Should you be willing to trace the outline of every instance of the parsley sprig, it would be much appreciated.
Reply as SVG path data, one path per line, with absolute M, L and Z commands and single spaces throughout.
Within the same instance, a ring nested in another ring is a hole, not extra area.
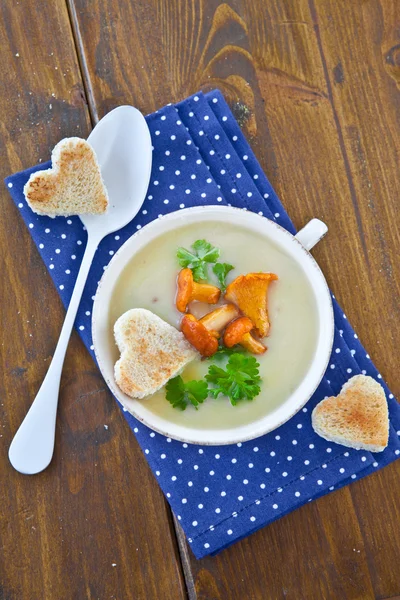
M 177 257 L 180 266 L 184 268 L 191 268 L 194 280 L 197 282 L 201 280 L 208 280 L 208 264 L 217 262 L 220 254 L 220 250 L 207 241 L 203 239 L 194 242 L 191 247 L 192 252 L 180 246 L 177 251 Z
M 225 292 L 226 288 L 226 277 L 229 272 L 234 268 L 233 266 L 227 263 L 216 263 L 213 267 L 213 271 L 215 275 L 216 275 L 221 288 L 222 292 Z
M 169 381 L 166 386 L 166 398 L 174 408 L 184 410 L 191 403 L 196 409 L 209 396 L 216 398 L 221 394 L 229 398 L 231 404 L 235 406 L 239 400 L 253 400 L 261 391 L 260 385 L 259 364 L 253 356 L 236 352 L 230 356 L 225 368 L 215 365 L 210 366 L 204 380 L 184 382 L 180 375 Z
M 206 381 L 201 380 L 197 381 L 195 380 L 184 382 L 180 375 L 168 381 L 166 388 L 166 399 L 170 402 L 173 407 L 181 410 L 185 410 L 188 404 L 192 404 L 198 411 L 198 405 L 204 402 L 204 401 L 208 396 L 208 386 Z
M 191 268 L 195 282 L 203 281 L 209 281 L 209 276 L 208 265 L 213 264 L 213 271 L 223 292 L 226 290 L 226 275 L 234 268 L 231 264 L 217 262 L 220 255 L 220 250 L 204 239 L 200 239 L 195 241 L 189 250 L 180 246 L 177 251 L 177 256 L 179 264 L 182 268 Z
M 205 378 L 207 382 L 215 385 L 215 388 L 209 388 L 209 394 L 215 398 L 221 394 L 228 397 L 232 405 L 236 405 L 239 400 L 243 399 L 252 400 L 259 394 L 261 390 L 260 386 L 261 378 L 259 374 L 259 364 L 253 356 L 246 356 L 238 353 L 231 355 L 225 369 L 215 365 L 211 365 Z

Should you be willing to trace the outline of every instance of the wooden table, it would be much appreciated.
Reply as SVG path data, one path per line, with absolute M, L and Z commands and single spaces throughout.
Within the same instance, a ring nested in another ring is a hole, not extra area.
M 400 48 L 400 8 L 398 0 L 236 0 L 221 4 L 216 0 L 54 0 L 48 3 L 31 0 L 0 0 L 0 123 L 1 177 L 49 158 L 52 147 L 62 136 L 87 136 L 94 123 L 113 107 L 129 102 L 145 113 L 197 91 L 219 87 L 233 107 L 256 154 L 297 227 L 315 215 L 329 223 L 329 238 L 314 252 L 333 290 L 393 392 L 399 396 L 400 268 L 399 200 Z M 93 363 L 75 332 L 68 351 L 62 382 L 55 457 L 49 469 L 33 478 L 15 473 L 7 461 L 8 446 L 46 372 L 65 315 L 60 299 L 17 211 L 3 187 L 0 208 L 1 287 L 0 478 L 1 600 L 163 599 L 240 600 L 386 599 L 400 597 L 400 462 L 302 508 L 212 558 L 195 561 L 136 442 Z

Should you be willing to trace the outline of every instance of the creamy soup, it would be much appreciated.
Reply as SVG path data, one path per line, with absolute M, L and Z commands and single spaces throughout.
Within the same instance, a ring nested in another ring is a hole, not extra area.
M 191 405 L 182 411 L 173 408 L 166 399 L 164 389 L 143 400 L 149 410 L 175 423 L 198 428 L 211 428 L 222 429 L 250 423 L 269 413 L 284 402 L 305 376 L 314 354 L 317 341 L 317 307 L 312 289 L 304 273 L 293 259 L 277 246 L 250 230 L 218 222 L 200 222 L 162 235 L 151 242 L 132 258 L 116 283 L 110 307 L 109 322 L 110 338 L 113 338 L 113 324 L 124 312 L 132 308 L 147 308 L 178 329 L 182 314 L 175 309 L 176 279 L 180 268 L 175 257 L 178 246 L 189 248 L 195 240 L 204 238 L 221 250 L 220 261 L 232 264 L 236 268 L 227 276 L 227 284 L 241 274 L 252 272 L 272 272 L 278 274 L 279 280 L 270 284 L 268 292 L 268 310 L 271 324 L 270 335 L 262 340 L 269 348 L 264 355 L 255 356 L 260 364 L 260 374 L 262 378 L 261 393 L 253 401 L 242 400 L 235 406 L 231 405 L 228 398 L 207 399 L 197 410 Z M 202 379 L 212 361 L 198 359 L 187 366 L 182 374 L 183 380 Z M 199 318 L 216 307 L 193 302 L 188 309 Z M 115 361 L 120 356 L 115 346 Z

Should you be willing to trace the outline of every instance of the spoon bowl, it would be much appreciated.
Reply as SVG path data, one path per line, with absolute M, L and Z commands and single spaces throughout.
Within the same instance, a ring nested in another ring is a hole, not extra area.
M 96 126 L 88 137 L 88 141 L 95 150 L 100 167 L 103 180 L 109 196 L 109 206 L 106 215 L 84 215 L 80 217 L 88 232 L 103 233 L 102 237 L 123 227 L 135 217 L 143 203 L 149 183 L 152 163 L 152 146 L 150 133 L 146 122 L 142 114 L 135 108 L 131 106 L 121 106 L 108 113 Z
M 9 449 L 9 458 L 12 465 L 16 470 L 24 474 L 35 474 L 44 470 L 50 463 L 54 450 L 56 415 L 61 374 L 66 351 L 87 277 L 98 245 L 105 236 L 123 227 L 135 217 L 143 204 L 149 183 L 152 163 L 152 147 L 150 134 L 144 116 L 132 106 L 122 106 L 108 113 L 95 127 L 88 139 L 96 153 L 109 198 L 108 212 L 102 215 L 87 215 L 80 217 L 88 233 L 87 244 L 73 292 L 53 358 L 44 380 L 26 416 L 14 437 Z

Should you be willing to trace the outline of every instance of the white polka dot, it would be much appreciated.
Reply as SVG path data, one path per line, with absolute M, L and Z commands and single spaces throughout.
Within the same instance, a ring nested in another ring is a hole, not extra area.
M 160 131 L 158 130 L 156 130 L 155 133 L 156 136 L 160 135 Z
M 205 115 L 204 118 L 205 121 L 208 121 L 209 120 L 209 116 L 207 115 Z
M 238 500 L 241 501 L 243 500 L 243 496 L 238 496 Z
M 222 197 L 217 197 L 217 201 L 220 202 L 222 202 Z
M 49 268 L 52 269 L 54 269 L 54 264 L 50 264 Z
M 266 486 L 263 482 L 261 485 L 260 483 L 260 488 L 263 489 L 265 489 Z
M 400 450 L 398 449 L 396 449 L 395 452 L 396 455 L 399 455 L 400 454 Z
M 64 285 L 60 285 L 59 288 L 61 290 L 65 289 L 64 288 Z M 80 329 L 84 329 L 84 327 L 82 326 L 80 327 L 78 328 Z
M 271 471 L 269 467 L 266 467 L 265 470 L 266 473 L 270 473 L 270 471 Z
M 305 460 L 304 463 L 307 467 L 310 463 L 310 461 L 309 460 Z
M 253 179 L 257 180 L 258 179 L 258 175 L 256 173 L 253 177 Z M 264 196 L 265 198 L 265 195 Z
M 203 136 L 204 135 L 204 131 L 200 130 L 199 133 L 200 136 Z
M 332 450 L 329 446 L 327 449 L 326 447 L 326 452 L 329 453 L 333 452 L 332 451 Z
M 227 480 L 231 480 L 232 478 L 233 477 L 229 474 L 227 474 L 226 477 Z
M 233 532 L 230 528 L 228 531 L 227 529 L 227 534 L 230 535 L 232 535 Z
M 253 523 L 256 519 L 254 516 L 251 516 L 250 519 Z
M 169 200 L 167 199 L 166 198 L 163 202 L 165 203 L 163 204 L 169 204 Z
M 186 504 L 187 503 L 187 499 L 186 498 L 182 498 L 182 504 Z
M 226 492 L 225 491 L 221 491 L 221 494 L 219 494 L 223 497 L 226 496 Z
M 185 204 L 182 203 L 178 206 L 182 209 L 185 208 Z
M 241 173 L 237 173 L 236 175 L 236 179 L 237 177 L 238 179 L 241 178 L 242 174 L 241 176 Z
M 170 138 L 173 142 L 176 138 L 176 136 L 175 135 L 171 135 Z
M 308 409 L 305 407 L 301 410 L 306 413 L 307 411 L 308 413 Z
M 237 459 L 236 458 L 232 458 L 231 462 L 234 464 L 237 463 Z M 399 434 L 400 436 L 400 431 Z
M 309 447 L 309 449 L 314 449 L 314 444 L 310 444 Z
M 351 367 L 350 369 L 349 367 L 347 370 L 347 374 L 348 372 L 350 374 L 352 371 Z
M 209 472 L 210 476 L 212 476 L 216 473 L 212 470 Z
M 323 483 L 323 481 L 322 480 L 318 480 L 317 483 L 318 485 L 322 485 Z
M 165 455 L 164 453 L 160 455 L 161 459 L 165 459 L 166 457 L 166 453 Z
M 43 249 L 44 248 L 44 244 L 40 243 L 39 246 L 40 249 Z
M 194 470 L 198 470 L 199 466 L 197 465 L 195 465 L 193 466 Z
M 300 495 L 301 495 L 299 491 L 296 491 L 295 494 L 296 497 L 300 497 Z
M 197 102 L 199 99 L 200 98 L 196 95 L 196 97 L 195 95 L 193 99 L 195 99 L 193 100 Z
M 278 509 L 278 505 L 276 503 L 272 505 L 273 509 L 276 509 L 274 510 Z
M 247 192 L 247 197 L 252 197 L 252 192 Z
M 165 150 L 165 155 L 168 156 L 170 155 L 170 151 L 168 149 L 166 152 Z
M 85 329 L 86 328 L 82 325 L 80 325 L 79 327 L 79 331 L 80 329 L 81 331 Z
M 215 510 L 215 511 L 218 515 L 221 511 L 221 509 L 217 507 Z
M 209 490 L 209 488 L 208 487 L 204 487 L 204 492 L 206 492 L 206 494 Z
M 335 364 L 331 364 L 330 367 L 331 369 L 335 369 Z
M 249 463 L 248 466 L 249 468 L 253 468 L 254 467 L 253 463 Z
M 166 168 L 162 165 L 160 165 L 159 168 L 160 171 L 162 171 Z
M 184 443 L 183 442 L 182 447 L 186 449 L 187 447 L 188 449 L 188 444 L 186 443 Z
M 192 481 L 188 481 L 188 486 L 191 487 L 193 486 L 193 482 Z
M 365 456 L 362 456 L 361 459 L 362 462 L 365 462 L 367 460 Z
M 247 485 L 248 484 L 248 480 L 246 479 L 244 479 L 243 482 L 244 485 Z
M 186 194 L 190 194 L 191 192 L 191 190 L 190 189 L 186 189 L 185 192 Z
M 186 160 L 186 156 L 185 155 L 181 155 L 180 159 L 183 161 Z
M 378 466 L 378 462 L 375 461 L 373 464 L 373 468 L 374 466 L 375 468 Z
M 293 439 L 295 440 L 292 440 L 292 444 L 295 445 L 297 445 L 297 440 Z
M 34 228 L 34 227 L 33 223 L 29 223 L 29 227 L 30 229 Z
M 288 473 L 287 472 L 283 472 L 282 475 L 283 477 L 287 477 Z
M 273 457 L 277 454 L 273 451 L 271 451 L 270 454 L 271 457 Z
M 223 116 L 222 119 L 222 121 L 225 121 L 223 122 L 227 121 L 227 117 L 225 116 Z
M 12 182 L 8 182 L 8 184 L 7 184 L 10 189 L 13 187 L 13 183 Z
M 19 208 L 23 208 L 23 203 L 19 203 L 18 206 Z
M 210 548 L 210 544 L 208 543 L 204 543 L 204 548 L 206 549 Z
M 50 229 L 48 228 L 47 229 L 46 227 L 45 232 L 47 235 L 50 231 Z
M 156 180 L 152 183 L 156 186 L 160 183 L 158 182 L 160 181 Z
M 287 456 L 287 460 L 290 461 L 292 461 L 292 456 Z

